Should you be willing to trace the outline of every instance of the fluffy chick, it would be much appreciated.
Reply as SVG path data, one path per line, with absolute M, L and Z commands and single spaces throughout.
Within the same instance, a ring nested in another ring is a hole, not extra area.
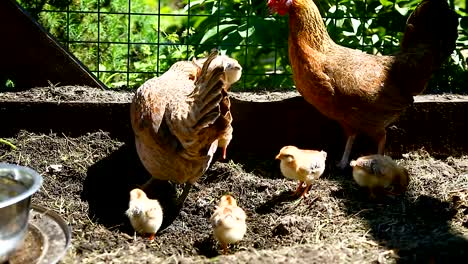
M 364 156 L 350 162 L 350 165 L 353 169 L 353 177 L 357 184 L 363 187 L 367 187 L 369 190 L 369 198 L 376 198 L 376 191 L 382 191 L 389 194 L 401 194 L 405 192 L 409 183 L 409 175 L 406 169 L 399 165 L 388 156 L 377 154 Z
M 163 212 L 159 202 L 153 199 L 149 199 L 145 193 L 145 192 L 140 189 L 136 188 L 131 191 L 130 194 L 129 208 L 126 212 L 132 226 L 137 233 L 145 234 L 149 234 L 149 240 L 153 240 L 162 223 L 163 217 Z
M 243 209 L 237 206 L 236 200 L 230 195 L 225 195 L 221 197 L 221 198 L 213 214 L 210 219 L 211 223 L 213 227 L 213 232 L 214 236 L 220 243 L 223 249 L 223 253 L 226 254 L 228 249 L 228 244 L 236 243 L 242 239 L 246 232 L 247 227 L 246 224 L 246 215 Z
M 284 146 L 275 158 L 281 160 L 280 167 L 282 174 L 287 178 L 295 180 L 299 180 L 299 184 L 294 194 L 295 195 L 301 194 L 302 197 L 306 197 L 311 187 L 313 181 L 317 180 L 323 173 L 325 169 L 325 162 L 328 154 L 325 151 L 309 150 L 300 149 L 294 146 Z M 303 183 L 305 183 L 307 187 L 303 188 Z

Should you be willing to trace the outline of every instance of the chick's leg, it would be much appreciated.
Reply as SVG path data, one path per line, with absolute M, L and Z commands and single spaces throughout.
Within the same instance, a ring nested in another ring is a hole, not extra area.
M 298 186 L 294 193 L 293 194 L 293 195 L 297 195 L 302 193 L 303 189 L 302 187 L 303 185 L 303 181 L 300 181 Z
M 223 254 L 228 254 L 228 244 L 226 243 L 221 243 L 222 248 L 223 250 Z
M 308 192 L 310 191 L 312 184 L 308 184 L 304 190 L 301 195 L 304 199 L 305 198 L 308 196 Z
M 349 157 L 351 152 L 352 146 L 356 137 L 356 134 L 351 134 L 353 135 L 348 136 L 344 152 L 340 162 L 339 161 L 338 167 L 341 169 L 345 169 L 349 164 Z

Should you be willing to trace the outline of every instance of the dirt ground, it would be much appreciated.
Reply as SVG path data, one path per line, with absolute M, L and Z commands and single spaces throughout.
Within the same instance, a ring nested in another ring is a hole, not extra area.
M 229 153 L 228 161 L 217 159 L 192 190 L 182 210 L 175 213 L 172 198 L 182 187 L 162 182 L 155 186 L 152 196 L 161 200 L 165 217 L 162 229 L 155 240 L 151 242 L 134 234 L 124 213 L 127 208 L 129 191 L 145 182 L 150 177 L 139 162 L 132 142 L 121 142 L 111 138 L 107 132 L 99 131 L 76 137 L 53 133 L 43 134 L 20 131 L 13 137 L 5 138 L 17 148 L 0 143 L 0 161 L 30 166 L 43 175 L 44 183 L 40 191 L 33 196 L 33 203 L 55 210 L 70 224 L 72 231 L 72 245 L 63 259 L 63 263 L 255 263 L 446 263 L 468 257 L 468 156 L 434 158 L 424 150 L 403 154 L 403 158 L 396 161 L 409 169 L 411 177 L 409 189 L 405 197 L 385 197 L 373 202 L 369 200 L 365 191 L 360 189 L 353 181 L 349 171 L 343 172 L 336 170 L 331 160 L 323 177 L 313 185 L 310 196 L 302 201 L 290 196 L 297 184 L 281 176 L 278 162 L 270 158 L 260 157 L 250 153 Z M 213 239 L 209 218 L 220 196 L 230 192 L 248 214 L 248 231 L 243 241 L 230 248 L 230 255 L 223 256 L 217 242 Z M 14 99 L 13 94 L 0 93 L 0 98 L 8 96 Z M 118 100 L 130 100 L 128 93 Z M 59 93 L 55 95 L 61 100 L 68 99 Z M 79 96 L 71 97 L 78 101 L 83 98 Z M 49 92 L 58 89 L 50 87 Z

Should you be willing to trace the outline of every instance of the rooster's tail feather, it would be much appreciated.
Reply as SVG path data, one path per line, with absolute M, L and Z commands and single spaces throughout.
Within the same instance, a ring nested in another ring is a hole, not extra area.
M 458 36 L 457 28 L 458 26 L 458 16 L 455 11 L 450 8 L 446 0 L 423 0 L 416 8 L 408 18 L 406 29 L 401 44 L 401 52 L 411 52 L 425 50 L 425 52 L 430 52 L 433 56 L 433 62 L 435 67 L 439 67 L 451 54 L 454 50 L 456 46 L 456 40 Z

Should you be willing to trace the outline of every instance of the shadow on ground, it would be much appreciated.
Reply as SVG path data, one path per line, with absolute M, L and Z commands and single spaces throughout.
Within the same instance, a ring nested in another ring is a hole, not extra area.
M 87 172 L 87 176 L 83 185 L 82 199 L 87 201 L 89 205 L 89 217 L 93 219 L 107 227 L 117 227 L 122 231 L 133 235 L 133 231 L 124 212 L 128 209 L 129 193 L 133 188 L 140 188 L 151 177 L 140 162 L 133 143 L 126 143 L 108 156 L 92 165 Z M 150 188 L 145 189 L 149 198 L 157 198 L 163 208 L 164 218 L 160 232 L 168 226 L 176 219 L 178 213 L 172 208 L 175 208 L 174 199 L 176 192 L 175 188 L 171 183 L 164 181 L 152 181 Z
M 373 201 L 369 201 L 367 194 L 356 188 L 350 186 L 355 182 L 345 179 L 351 177 L 350 173 L 343 174 L 335 173 L 336 177 L 331 178 L 340 183 L 342 188 L 331 194 L 344 202 L 346 214 L 360 217 L 367 222 L 370 229 L 369 233 L 378 244 L 394 251 L 399 263 L 458 263 L 463 259 L 468 259 L 468 240 L 454 231 L 450 226 L 450 222 L 457 212 L 453 204 L 430 196 L 423 195 L 419 196 L 414 200 L 407 197 L 386 197 Z

